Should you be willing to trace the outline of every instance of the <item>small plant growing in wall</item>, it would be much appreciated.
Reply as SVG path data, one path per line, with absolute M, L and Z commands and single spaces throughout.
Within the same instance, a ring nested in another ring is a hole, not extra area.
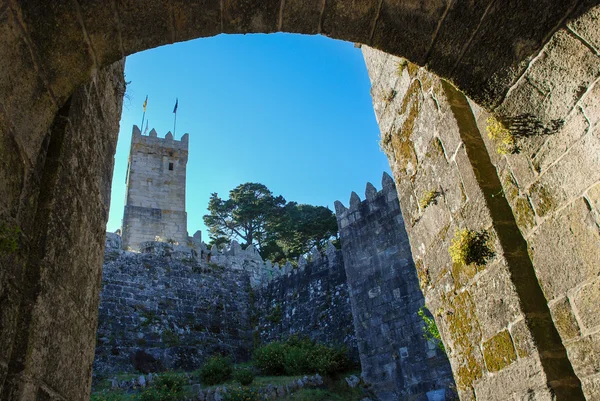
M 430 318 L 428 309 L 424 305 L 419 309 L 418 314 L 424 322 L 423 330 L 424 334 L 424 338 L 428 340 L 434 342 L 441 351 L 445 352 L 445 348 L 441 340 L 440 334 L 434 319 L 431 316 Z
M 490 234 L 485 230 L 478 232 L 467 229 L 456 230 L 456 232 L 449 250 L 450 255 L 454 263 L 462 265 L 467 265 L 474 264 L 478 266 L 483 266 L 487 264 L 488 260 L 495 256 L 495 254 L 490 243 Z
M 423 209 L 425 209 L 432 204 L 437 204 L 437 197 L 442 194 L 439 191 L 435 190 L 431 190 L 424 193 L 419 202 L 419 206 Z
M 404 71 L 404 69 L 408 66 L 408 62 L 406 59 L 402 59 L 397 63 L 396 68 L 396 75 L 400 77 L 401 77 Z
M 497 147 L 497 152 L 502 155 L 507 154 L 513 154 L 518 152 L 518 148 L 516 142 L 516 138 L 500 121 L 493 117 L 487 119 L 486 130 L 489 138 L 496 143 Z
M 397 93 L 394 89 L 391 89 L 387 91 L 382 95 L 382 100 L 386 105 L 393 101 Z

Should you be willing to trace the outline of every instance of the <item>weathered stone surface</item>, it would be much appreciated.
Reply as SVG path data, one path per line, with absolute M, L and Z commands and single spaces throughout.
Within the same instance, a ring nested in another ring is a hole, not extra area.
M 501 399 L 496 384 L 486 378 L 502 375 L 514 388 L 514 398 L 532 389 L 541 397 L 549 397 L 548 382 L 560 399 L 583 399 L 583 394 L 576 389 L 580 386 L 568 359 L 546 301 L 585 282 L 594 274 L 587 255 L 596 254 L 596 216 L 588 209 L 586 213 L 581 200 L 565 206 L 565 200 L 580 196 L 598 180 L 589 167 L 599 165 L 596 147 L 588 129 L 589 124 L 581 111 L 572 112 L 556 133 L 543 137 L 519 137 L 519 143 L 523 150 L 519 155 L 496 155 L 496 144 L 484 135 L 489 114 L 468 100 L 452 87 L 405 61 L 363 48 L 373 86 L 374 106 L 382 133 L 382 144 L 398 182 L 398 193 L 421 287 L 434 314 L 450 357 L 460 396 L 465 399 Z M 452 261 L 448 253 L 454 231 L 463 227 L 490 232 L 490 245 L 496 255 L 484 266 L 463 266 Z M 403 66 L 401 79 L 391 80 L 386 66 L 391 60 Z M 540 181 L 532 161 L 536 158 L 547 167 Z M 424 195 L 434 191 L 441 193 L 435 202 L 423 203 Z M 396 94 L 391 102 L 377 96 L 392 87 Z M 574 184 L 569 188 L 557 178 L 573 176 Z M 499 344 L 510 344 L 509 353 L 498 354 Z M 548 193 L 559 199 L 554 206 L 541 204 L 551 199 Z M 584 79 L 577 75 L 587 89 L 595 78 Z M 556 105 L 555 113 L 570 111 L 566 107 Z M 580 43 L 564 44 L 575 52 Z M 590 268 L 564 268 L 576 263 Z M 544 265 L 553 265 L 552 272 L 543 270 Z M 527 369 L 540 374 L 521 375 Z M 547 218 L 559 210 L 560 216 Z M 556 287 L 552 295 L 547 292 Z
M 43 397 L 58 393 L 69 399 L 86 399 L 89 395 L 91 366 L 96 325 L 100 271 L 98 267 L 104 247 L 103 230 L 107 221 L 113 160 L 117 137 L 123 86 L 123 63 L 118 63 L 98 73 L 94 81 L 76 91 L 57 117 L 52 129 L 48 134 L 38 165 L 27 168 L 39 169 L 39 182 L 24 182 L 22 198 L 36 209 L 34 225 L 21 219 L 20 231 L 28 240 L 20 243 L 15 255 L 0 254 L 2 269 L 0 288 L 1 357 L 0 399 L 20 400 L 33 399 L 35 393 Z M 87 202 L 78 201 L 80 194 L 86 194 Z M 31 150 L 38 145 L 30 141 L 26 146 Z M 16 279 L 20 276 L 28 279 L 27 283 Z M 64 205 L 75 205 L 71 211 Z M 104 113 L 96 113 L 100 106 Z M 19 268 L 27 269 L 17 274 Z

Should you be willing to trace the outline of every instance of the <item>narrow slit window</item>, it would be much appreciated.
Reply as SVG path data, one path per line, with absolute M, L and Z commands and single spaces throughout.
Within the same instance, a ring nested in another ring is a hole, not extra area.
M 172 171 L 173 171 L 174 167 L 174 163 L 170 162 L 169 165 L 169 170 Z

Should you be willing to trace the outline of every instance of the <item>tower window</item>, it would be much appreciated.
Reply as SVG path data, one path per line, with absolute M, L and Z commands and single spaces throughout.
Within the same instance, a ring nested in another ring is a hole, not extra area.
M 173 171 L 174 167 L 174 165 L 171 161 L 171 163 L 169 163 L 169 170 L 172 171 Z

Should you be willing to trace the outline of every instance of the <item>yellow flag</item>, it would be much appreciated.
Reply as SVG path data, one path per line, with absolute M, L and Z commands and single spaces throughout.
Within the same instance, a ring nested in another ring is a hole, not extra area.
M 146 98 L 143 104 L 143 111 L 146 112 L 148 97 L 147 95 Z

